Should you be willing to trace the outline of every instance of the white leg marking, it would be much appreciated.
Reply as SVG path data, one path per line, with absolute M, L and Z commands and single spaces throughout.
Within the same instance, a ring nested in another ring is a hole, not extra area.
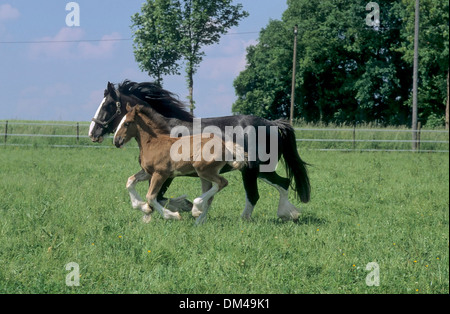
M 151 199 L 150 202 L 151 206 L 154 208 L 162 215 L 164 219 L 169 220 L 167 219 L 177 220 L 181 220 L 181 217 L 179 213 L 177 212 L 172 212 L 166 209 L 159 204 L 156 199 Z
M 193 203 L 193 207 L 192 211 L 194 216 L 194 212 L 201 212 L 201 214 L 197 219 L 196 221 L 196 225 L 199 225 L 205 223 L 207 218 L 207 214 L 209 207 L 208 200 L 212 197 L 219 191 L 219 188 L 217 183 L 212 183 L 212 188 L 208 191 L 198 198 L 195 199 Z
M 105 97 L 99 106 L 94 116 L 94 119 L 98 119 L 98 115 L 102 107 L 106 101 L 106 99 Z M 94 126 L 95 126 L 95 122 L 93 120 L 90 125 L 89 132 L 88 134 L 90 138 L 93 134 L 92 134 Z
M 261 180 L 274 187 L 279 191 L 280 195 L 279 205 L 278 207 L 277 216 L 283 220 L 284 221 L 293 220 L 297 220 L 299 217 L 299 209 L 295 207 L 292 203 L 289 202 L 288 195 L 288 191 L 277 185 L 272 183 L 269 181 L 265 179 L 261 178 Z
M 141 171 L 134 175 L 129 178 L 126 186 L 129 193 L 131 202 L 134 209 L 139 209 L 143 212 L 147 214 L 150 214 L 152 210 L 151 209 L 147 203 L 143 201 L 139 194 L 137 192 L 135 188 L 136 184 L 141 181 L 145 181 L 149 179 L 151 175 L 147 174 L 144 170 L 141 170 Z

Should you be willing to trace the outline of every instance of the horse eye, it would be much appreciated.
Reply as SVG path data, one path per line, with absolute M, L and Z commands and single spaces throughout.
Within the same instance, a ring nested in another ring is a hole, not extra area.
M 127 123 L 126 121 L 124 124 L 124 127 L 128 127 L 129 125 L 128 121 Z

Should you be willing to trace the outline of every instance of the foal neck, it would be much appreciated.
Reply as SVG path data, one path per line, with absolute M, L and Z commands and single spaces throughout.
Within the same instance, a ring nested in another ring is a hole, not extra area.
M 136 120 L 138 128 L 138 136 L 141 142 L 150 142 L 154 139 L 158 137 L 165 136 L 169 136 L 170 132 L 168 126 L 160 121 L 156 119 L 150 119 L 146 114 L 139 113 Z

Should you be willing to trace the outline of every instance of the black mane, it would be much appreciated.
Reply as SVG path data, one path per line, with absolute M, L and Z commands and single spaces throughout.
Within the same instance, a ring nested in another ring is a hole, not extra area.
M 170 133 L 170 130 L 164 118 L 161 114 L 157 113 L 152 107 L 143 105 L 140 108 L 140 113 L 147 117 L 156 128 L 160 131 L 164 132 L 168 134 Z
M 193 118 L 192 114 L 186 110 L 186 105 L 176 98 L 174 94 L 162 88 L 159 85 L 149 82 L 138 83 L 126 80 L 118 85 L 118 91 L 123 94 L 130 96 L 134 96 L 145 102 L 145 104 L 153 108 L 157 112 L 167 118 L 176 118 L 184 121 L 188 121 L 192 122 Z

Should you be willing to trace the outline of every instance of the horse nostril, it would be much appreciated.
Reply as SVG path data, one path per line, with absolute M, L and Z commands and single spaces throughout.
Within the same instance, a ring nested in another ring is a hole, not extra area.
M 123 144 L 123 138 L 121 137 L 116 137 L 114 141 L 115 146 L 118 148 L 120 148 Z

